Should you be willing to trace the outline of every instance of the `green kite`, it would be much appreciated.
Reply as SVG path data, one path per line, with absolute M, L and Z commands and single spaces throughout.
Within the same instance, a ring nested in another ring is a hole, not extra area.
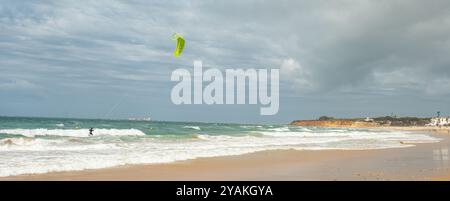
M 172 40 L 177 41 L 177 45 L 175 51 L 174 50 L 174 55 L 175 57 L 179 57 L 181 54 L 184 48 L 185 42 L 185 41 L 182 35 L 178 33 L 174 33 L 172 37 Z

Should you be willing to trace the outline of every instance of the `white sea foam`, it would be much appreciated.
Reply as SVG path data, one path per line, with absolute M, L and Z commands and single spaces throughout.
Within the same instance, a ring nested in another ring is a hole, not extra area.
M 27 137 L 44 136 L 58 136 L 79 137 L 89 137 L 89 129 L 75 129 L 71 130 L 67 129 L 1 129 L 0 133 L 7 134 L 18 135 L 22 135 Z M 93 135 L 96 136 L 108 135 L 115 136 L 142 136 L 146 135 L 141 131 L 136 129 L 94 129 Z
M 0 140 L 0 151 L 32 151 L 36 152 L 55 151 L 85 151 L 90 150 L 88 151 L 107 149 L 116 149 L 121 148 L 113 143 L 99 143 L 91 144 L 79 142 L 71 140 L 56 140 L 33 138 L 6 138 Z
M 278 128 L 273 128 L 265 129 L 269 131 L 282 132 L 289 132 L 290 131 L 289 127 L 280 127 Z
M 187 128 L 196 130 L 200 130 L 202 129 L 198 126 L 185 126 L 182 128 Z
M 425 143 L 440 141 L 436 138 L 422 134 L 399 132 L 352 130 L 307 130 L 298 128 L 288 129 L 280 129 L 274 130 L 254 131 L 262 135 L 209 135 L 203 134 L 194 139 L 186 140 L 175 139 L 171 140 L 165 139 L 142 137 L 138 140 L 128 141 L 118 140 L 114 135 L 135 135 L 140 136 L 144 133 L 134 129 L 121 130 L 109 129 L 100 130 L 98 134 L 113 135 L 112 137 L 102 138 L 59 138 L 55 139 L 22 137 L 13 137 L 0 140 L 0 176 L 5 176 L 32 173 L 44 173 L 54 171 L 64 171 L 103 168 L 128 164 L 165 163 L 202 157 L 208 157 L 232 155 L 237 155 L 266 150 L 285 149 L 310 150 L 338 149 L 351 150 L 397 148 L 415 146 L 404 142 Z M 13 130 L 0 130 L 0 133 L 22 134 L 26 136 L 55 135 L 85 137 L 88 130 L 57 130 L 35 129 L 27 130 L 15 129 Z
M 243 128 L 247 128 L 245 129 L 254 128 L 261 128 L 264 126 L 258 125 L 243 125 L 239 127 Z

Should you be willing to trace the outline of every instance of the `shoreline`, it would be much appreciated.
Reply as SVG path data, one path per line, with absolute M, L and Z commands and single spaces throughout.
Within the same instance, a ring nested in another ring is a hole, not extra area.
M 0 177 L 0 180 L 154 180 L 158 181 L 171 180 L 450 180 L 450 168 L 448 156 L 448 151 L 450 147 L 450 137 L 448 128 L 412 127 L 405 128 L 382 127 L 373 129 L 384 129 L 423 132 L 442 139 L 442 141 L 435 143 L 417 144 L 411 147 L 368 150 L 273 150 L 250 153 L 242 155 L 201 158 L 162 164 L 142 164 L 122 166 L 100 169 L 60 172 L 53 172 L 41 174 L 30 174 L 4 177 Z
M 393 130 L 400 131 L 408 131 L 427 132 L 433 134 L 450 134 L 450 127 L 437 127 L 419 126 L 402 127 L 388 126 L 382 126 L 378 127 L 374 127 L 373 129 Z M 367 128 L 370 129 L 372 128 Z

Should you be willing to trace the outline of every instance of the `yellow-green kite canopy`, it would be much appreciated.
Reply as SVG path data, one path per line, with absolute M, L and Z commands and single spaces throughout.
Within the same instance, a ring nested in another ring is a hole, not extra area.
M 179 57 L 181 54 L 184 48 L 185 42 L 185 41 L 182 35 L 178 33 L 174 33 L 172 37 L 172 40 L 177 41 L 177 45 L 175 51 L 174 50 L 174 55 L 175 57 Z

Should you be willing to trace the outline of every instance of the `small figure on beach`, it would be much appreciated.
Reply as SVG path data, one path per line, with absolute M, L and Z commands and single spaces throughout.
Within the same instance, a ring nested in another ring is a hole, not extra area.
M 93 136 L 93 132 L 94 130 L 95 129 L 91 128 L 89 130 L 89 136 Z

